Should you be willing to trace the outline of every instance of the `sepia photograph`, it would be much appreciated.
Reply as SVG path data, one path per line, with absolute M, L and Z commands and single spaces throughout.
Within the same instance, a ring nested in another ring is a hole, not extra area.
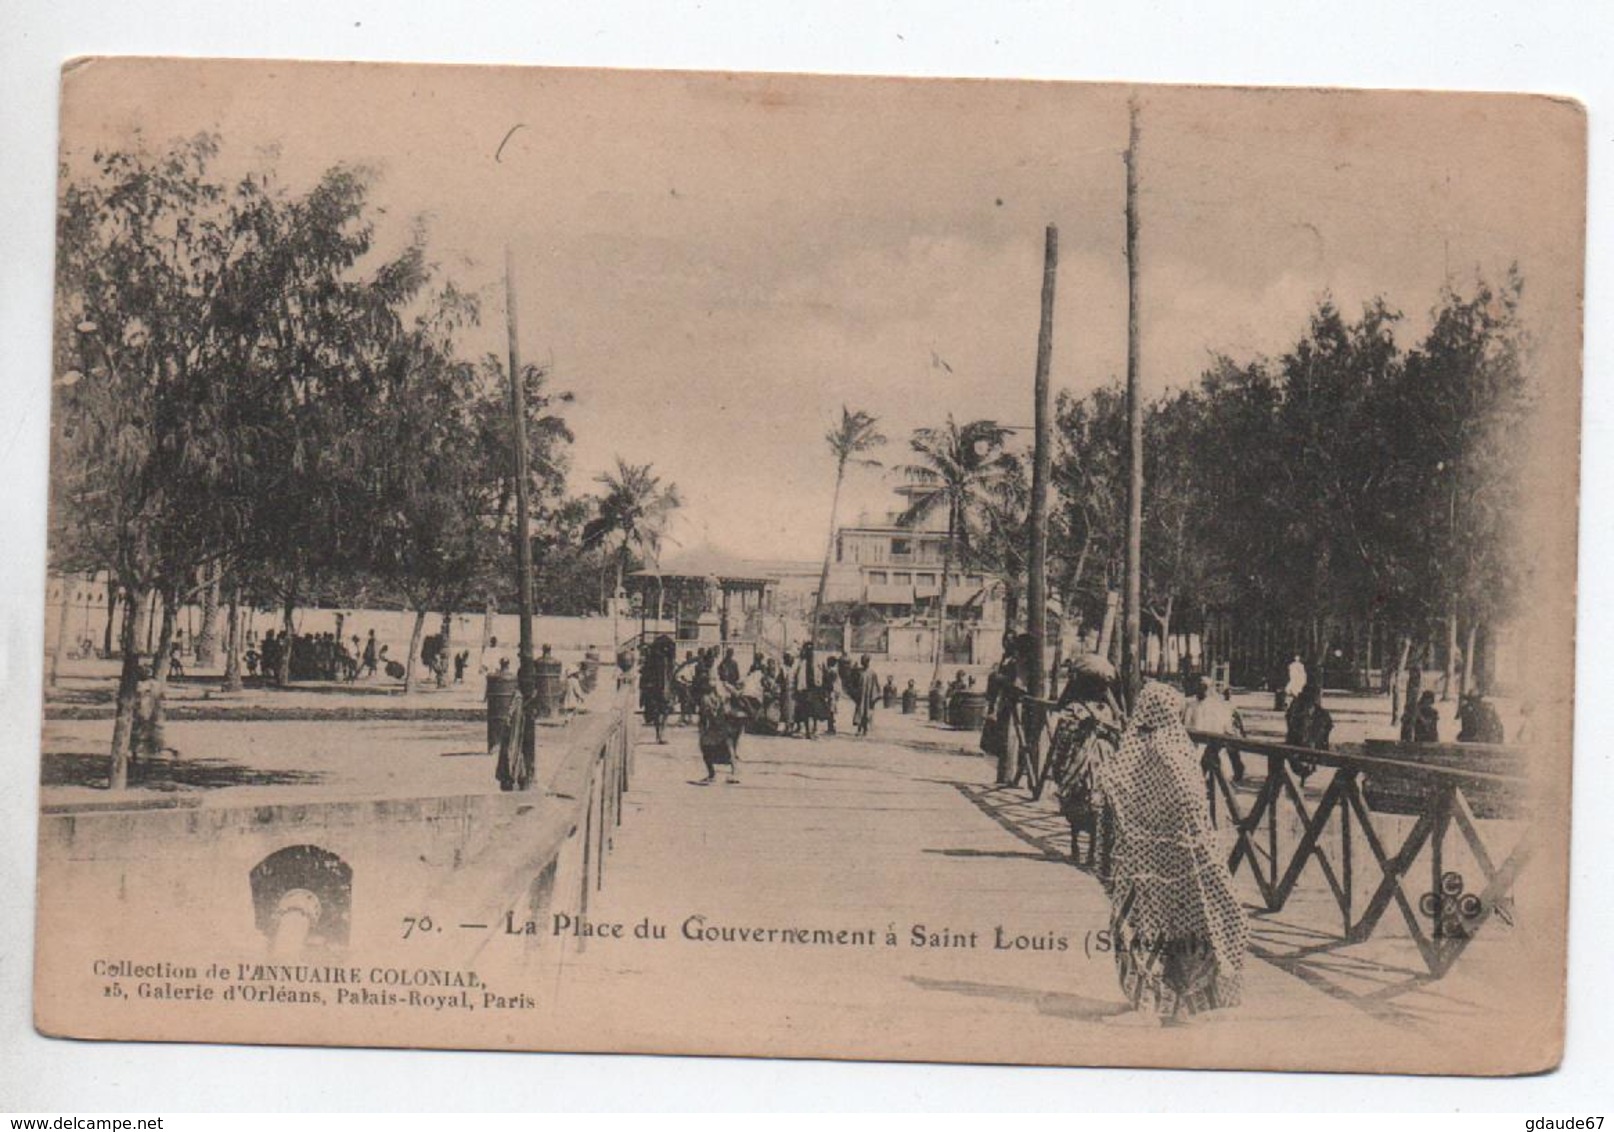
M 61 67 L 33 1013 L 49 1038 L 1055 1065 L 1511 1076 L 1552 1070 L 1564 1056 L 1587 175 L 1587 113 L 1573 99 L 1521 94 L 88 56 Z

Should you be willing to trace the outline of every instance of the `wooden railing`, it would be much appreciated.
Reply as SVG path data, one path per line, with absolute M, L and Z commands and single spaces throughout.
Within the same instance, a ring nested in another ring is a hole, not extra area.
M 1270 914 L 1284 910 L 1312 866 L 1338 910 L 1338 939 L 1306 949 L 1320 951 L 1367 940 L 1380 929 L 1393 905 L 1431 975 L 1443 977 L 1492 917 L 1512 922 L 1514 885 L 1535 849 L 1526 778 L 1518 769 L 1518 751 L 1502 748 L 1458 749 L 1469 761 L 1453 760 L 1451 747 L 1396 745 L 1367 752 L 1315 750 L 1242 737 L 1194 732 L 1190 735 L 1200 748 L 1211 818 L 1233 832 L 1229 869 L 1252 880 L 1260 907 Z M 1019 743 L 1020 778 L 1037 798 L 1047 783 L 1055 704 L 1026 697 L 1015 715 L 1011 741 Z M 1240 788 L 1228 775 L 1234 753 L 1243 761 L 1251 786 Z
M 536 925 L 528 944 L 541 950 L 553 938 L 552 917 L 563 913 L 575 919 L 588 917 L 594 895 L 605 885 L 607 861 L 624 814 L 624 799 L 631 782 L 637 714 L 637 682 L 630 677 L 613 689 L 602 688 L 592 699 L 590 712 L 575 717 L 563 728 L 547 728 L 540 732 L 540 767 L 547 751 L 557 754 L 542 794 L 531 802 L 521 801 L 529 795 L 502 795 L 517 806 L 517 819 L 506 828 L 500 847 L 490 847 L 480 860 L 471 860 L 447 883 L 457 888 L 457 903 L 478 913 L 477 921 L 490 925 L 489 933 L 473 945 L 469 958 L 473 958 L 510 923 Z M 616 676 L 616 669 L 601 668 L 602 683 Z
M 1513 888 L 1534 847 L 1524 776 L 1420 761 L 1417 744 L 1398 749 L 1397 756 L 1319 751 L 1244 738 L 1193 733 L 1201 745 L 1213 819 L 1224 813 L 1236 839 L 1229 865 L 1236 876 L 1242 867 L 1253 879 L 1268 912 L 1284 909 L 1310 863 L 1315 863 L 1339 911 L 1341 940 L 1354 944 L 1373 936 L 1393 903 L 1432 976 L 1443 976 L 1493 915 L 1511 921 Z M 1222 755 L 1235 752 L 1248 761 L 1264 760 L 1266 773 L 1253 797 L 1233 787 Z M 1315 767 L 1307 777 L 1327 778 L 1319 797 L 1307 798 L 1296 769 Z M 1358 910 L 1355 871 L 1368 868 L 1372 893 Z M 1298 837 L 1285 844 L 1281 815 L 1286 808 L 1297 821 Z M 1476 886 L 1456 866 L 1464 851 L 1478 873 Z M 1429 882 L 1426 891 L 1414 879 L 1420 857 L 1427 862 Z M 1494 842 L 1512 832 L 1505 854 L 1494 852 L 1484 833 Z M 1397 846 L 1394 841 L 1403 816 L 1414 819 Z M 1482 832 L 1481 815 L 1493 823 Z

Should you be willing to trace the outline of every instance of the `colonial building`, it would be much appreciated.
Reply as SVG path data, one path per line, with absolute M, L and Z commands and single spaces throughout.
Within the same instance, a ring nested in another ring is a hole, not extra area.
M 905 505 L 874 520 L 862 515 L 856 524 L 841 527 L 836 534 L 827 600 L 868 605 L 889 622 L 903 623 L 918 619 L 933 621 L 940 596 L 947 537 L 945 514 L 938 511 L 922 522 L 908 527 L 897 521 L 914 499 L 932 488 L 922 483 L 909 483 L 896 488 Z M 948 616 L 951 621 L 1002 628 L 1004 616 L 1001 588 L 982 574 L 961 568 L 955 558 L 948 586 Z
M 932 486 L 917 480 L 897 487 L 902 506 L 875 519 L 866 514 L 835 532 L 824 600 L 839 608 L 820 627 L 821 646 L 906 660 L 928 660 L 934 655 L 934 638 L 947 536 L 944 513 L 909 526 L 897 519 Z M 692 646 L 724 644 L 744 653 L 758 647 L 771 651 L 793 647 L 808 637 L 822 569 L 822 562 L 741 558 L 704 547 L 670 557 L 658 568 L 639 571 L 627 581 L 633 612 L 647 633 L 664 632 Z M 978 663 L 997 655 L 1005 620 L 1002 588 L 994 579 L 954 563 L 948 586 L 946 663 Z

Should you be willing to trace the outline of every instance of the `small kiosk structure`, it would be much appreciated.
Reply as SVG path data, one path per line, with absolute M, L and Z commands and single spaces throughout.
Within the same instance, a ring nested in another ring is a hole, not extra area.
M 780 580 L 744 561 L 705 547 L 632 573 L 625 581 L 631 603 L 637 606 L 644 640 L 665 632 L 677 641 L 681 652 L 714 646 L 733 648 L 743 666 L 767 637 L 768 619 L 774 616 L 774 600 Z

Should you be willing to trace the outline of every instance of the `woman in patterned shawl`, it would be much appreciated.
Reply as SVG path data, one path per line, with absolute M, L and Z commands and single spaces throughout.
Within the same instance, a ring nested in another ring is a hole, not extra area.
M 1233 889 L 1226 858 L 1211 822 L 1198 758 L 1183 724 L 1181 695 L 1164 684 L 1144 685 L 1118 751 L 1099 768 L 1107 800 L 1115 813 L 1116 835 L 1113 865 L 1111 930 L 1122 991 L 1133 1008 L 1172 1023 L 1206 1010 L 1236 1006 L 1241 999 L 1242 967 L 1249 936 L 1245 916 Z

